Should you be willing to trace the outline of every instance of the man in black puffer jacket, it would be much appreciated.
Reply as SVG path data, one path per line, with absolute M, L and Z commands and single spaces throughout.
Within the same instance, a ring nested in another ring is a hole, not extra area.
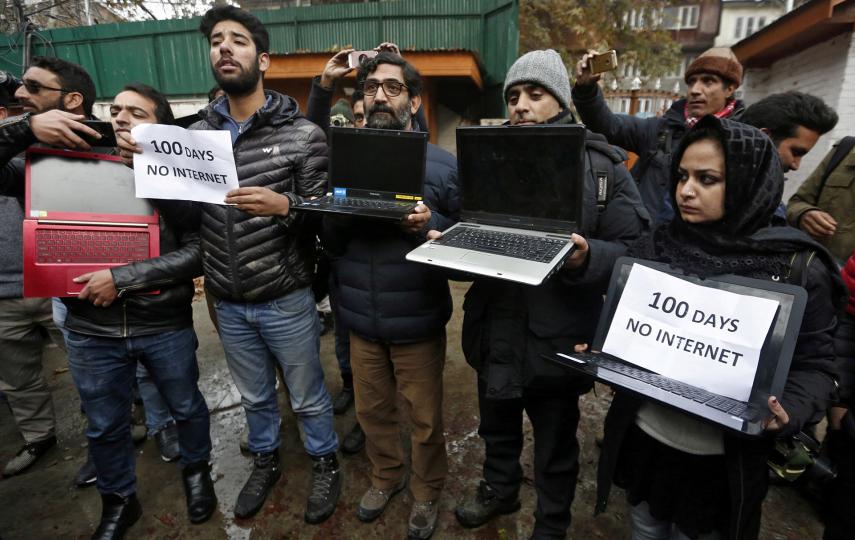
M 341 488 L 341 471 L 335 454 L 339 444 L 333 426 L 332 403 L 324 382 L 319 353 L 319 325 L 311 289 L 314 270 L 314 239 L 316 232 L 301 214 L 289 212 L 290 206 L 310 197 L 324 195 L 326 185 L 327 147 L 323 131 L 303 117 L 292 98 L 263 88 L 262 74 L 270 66 L 268 33 L 261 22 L 249 12 L 230 6 L 217 6 L 205 13 L 199 28 L 210 44 L 210 58 L 215 79 L 226 94 L 210 103 L 190 129 L 230 131 L 240 188 L 229 192 L 224 202 L 232 206 L 208 204 L 186 206 L 201 209 L 201 243 L 206 289 L 215 295 L 219 331 L 232 377 L 241 394 L 249 428 L 248 446 L 254 457 L 253 471 L 237 498 L 234 515 L 243 518 L 256 514 L 281 474 L 279 462 L 280 435 L 274 364 L 278 362 L 282 367 L 293 410 L 304 427 L 306 451 L 312 459 L 312 479 L 304 517 L 308 523 L 320 523 L 334 512 Z M 138 149 L 131 139 L 121 143 L 125 158 Z
M 454 513 L 464 527 L 478 527 L 495 516 L 514 512 L 520 508 L 518 496 L 523 477 L 520 458 L 524 443 L 523 411 L 532 422 L 534 441 L 534 479 L 537 501 L 532 539 L 564 538 L 571 521 L 570 509 L 579 469 L 579 446 L 575 435 L 579 419 L 578 397 L 591 389 L 594 380 L 570 373 L 540 357 L 558 350 L 572 350 L 576 340 L 587 342 L 592 338 L 614 261 L 642 231 L 648 218 L 636 187 L 621 161 L 626 155 L 605 143 L 601 136 L 587 132 L 581 232 L 572 236 L 577 248 L 560 271 L 537 288 L 491 278 L 477 278 L 465 297 L 462 346 L 467 362 L 478 372 L 479 432 L 485 443 L 483 479 L 475 492 L 458 505 Z M 568 109 L 570 98 L 569 78 L 560 55 L 553 50 L 538 50 L 520 57 L 509 70 L 503 87 L 511 125 L 576 123 Z M 608 181 L 614 185 L 602 211 L 598 207 L 598 181 L 592 171 L 613 170 Z
M 397 393 L 402 394 L 413 424 L 411 489 L 414 499 L 409 522 L 409 538 L 428 538 L 435 529 L 439 496 L 448 472 L 442 418 L 442 377 L 446 347 L 445 326 L 450 317 L 452 304 L 446 276 L 430 267 L 406 261 L 405 254 L 424 241 L 427 228 L 444 230 L 456 222 L 459 210 L 455 157 L 433 145 L 428 145 L 423 202 L 399 225 L 361 220 L 325 219 L 324 244 L 334 258 L 341 318 L 350 331 L 351 364 L 356 394 L 356 413 L 367 439 L 366 451 L 372 463 L 371 487 L 364 493 L 356 513 L 362 521 L 372 521 L 381 515 L 389 500 L 407 481 L 399 435 Z M 412 130 L 412 118 L 421 103 L 422 80 L 417 70 L 395 53 L 384 52 L 362 65 L 358 79 L 362 81 L 369 128 Z M 383 158 L 384 148 L 377 148 L 378 160 Z

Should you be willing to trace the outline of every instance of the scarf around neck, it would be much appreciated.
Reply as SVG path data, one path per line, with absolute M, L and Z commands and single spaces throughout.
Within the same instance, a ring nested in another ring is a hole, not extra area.
M 729 118 L 733 113 L 736 107 L 736 98 L 729 98 L 724 108 L 723 108 L 712 115 L 719 119 Z M 688 128 L 694 127 L 700 119 L 700 117 L 693 117 L 689 116 L 688 103 L 687 99 L 684 109 L 684 117 Z

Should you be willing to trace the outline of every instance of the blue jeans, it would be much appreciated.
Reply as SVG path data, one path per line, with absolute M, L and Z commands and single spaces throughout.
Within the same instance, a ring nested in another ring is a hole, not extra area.
M 139 363 L 136 370 L 136 379 L 140 397 L 142 399 L 145 415 L 145 421 L 149 436 L 151 436 L 167 427 L 174 420 L 164 399 L 161 395 L 153 379 L 148 372 L 143 364 Z
M 89 426 L 86 433 L 90 443 L 89 449 L 97 470 L 98 488 L 101 493 L 116 493 L 124 497 L 136 492 L 134 449 L 130 433 L 132 394 L 137 362 L 145 365 L 159 391 L 167 403 L 177 423 L 182 465 L 209 460 L 211 448 L 209 411 L 197 384 L 199 374 L 195 352 L 198 343 L 193 328 L 129 338 L 109 338 L 90 336 L 69 331 L 67 335 L 69 366 L 88 418 Z
M 279 412 L 275 387 L 275 362 L 280 363 L 289 393 L 292 409 L 302 424 L 305 435 L 304 449 L 312 456 L 322 456 L 337 450 L 338 442 L 333 426 L 332 402 L 324 382 L 324 376 L 319 357 L 319 322 L 311 289 L 303 288 L 271 301 L 243 304 L 218 299 L 215 303 L 221 340 L 225 351 L 228 366 L 236 386 L 241 394 L 249 428 L 249 448 L 254 453 L 272 452 L 280 446 Z

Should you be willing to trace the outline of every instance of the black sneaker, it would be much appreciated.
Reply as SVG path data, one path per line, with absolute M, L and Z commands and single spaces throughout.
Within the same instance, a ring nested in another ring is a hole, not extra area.
M 346 382 L 343 386 L 339 394 L 335 398 L 333 402 L 333 411 L 335 415 L 340 415 L 346 413 L 349 408 L 354 404 L 354 390 L 351 382 L 349 386 Z
M 31 466 L 43 455 L 50 449 L 55 446 L 57 441 L 55 435 L 46 439 L 25 444 L 5 466 L 2 475 L 5 479 L 6 478 L 19 474 L 27 469 Z
M 73 481 L 75 486 L 79 488 L 87 487 L 95 484 L 97 480 L 97 472 L 92 457 L 91 452 L 87 452 L 87 460 L 81 467 L 76 474 Z
M 247 481 L 238 496 L 234 511 L 234 515 L 239 518 L 247 518 L 256 514 L 262 507 L 270 491 L 279 479 L 281 475 L 279 460 L 279 454 L 278 449 L 270 453 L 263 453 L 255 454 L 253 469 Z
M 520 509 L 520 503 L 518 499 L 511 501 L 501 501 L 486 481 L 482 480 L 473 498 L 462 502 L 455 508 L 455 515 L 460 524 L 465 527 L 470 528 L 481 526 L 495 516 L 513 513 Z
M 172 462 L 178 459 L 181 455 L 177 427 L 175 423 L 170 423 L 163 429 L 157 432 L 154 437 L 158 446 L 162 460 L 166 462 Z
M 366 438 L 360 424 L 357 422 L 351 430 L 344 438 L 341 447 L 342 452 L 346 454 L 355 454 L 361 451 L 365 447 Z
M 333 514 L 339 499 L 342 485 L 342 472 L 334 452 L 320 457 L 313 457 L 311 486 L 311 490 L 307 502 L 304 518 L 307 523 L 316 524 L 323 522 Z

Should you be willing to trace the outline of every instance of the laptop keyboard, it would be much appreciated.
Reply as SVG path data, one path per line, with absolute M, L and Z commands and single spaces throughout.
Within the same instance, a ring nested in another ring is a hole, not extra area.
M 36 241 L 36 263 L 129 263 L 149 258 L 149 234 L 145 232 L 86 230 L 37 229 L 35 233 Z
M 401 202 L 385 200 L 368 199 L 360 198 L 336 197 L 331 197 L 328 199 L 331 206 L 340 208 L 371 209 L 407 210 L 413 207 L 415 203 L 409 202 Z
M 738 401 L 727 397 L 712 393 L 703 389 L 674 380 L 609 358 L 601 354 L 584 354 L 579 356 L 590 363 L 606 369 L 649 384 L 658 388 L 708 406 L 736 417 L 751 421 L 755 420 L 759 411 L 748 403 Z
M 519 234 L 500 231 L 487 230 L 464 227 L 457 227 L 434 242 L 441 245 L 495 254 L 544 263 L 548 263 L 568 244 L 568 240 Z

